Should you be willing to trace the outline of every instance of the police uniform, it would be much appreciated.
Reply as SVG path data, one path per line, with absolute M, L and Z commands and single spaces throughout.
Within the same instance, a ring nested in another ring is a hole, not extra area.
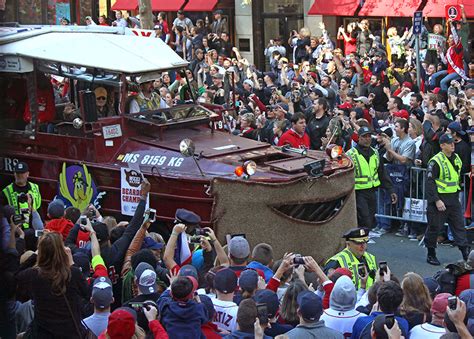
M 374 228 L 375 216 L 377 204 L 376 194 L 378 187 L 384 188 L 393 194 L 393 186 L 391 180 L 387 175 L 378 153 L 373 147 L 364 147 L 357 145 L 349 150 L 346 154 L 350 157 L 354 165 L 356 199 L 357 217 L 358 227 L 367 227 L 369 230 Z M 361 136 L 372 133 L 370 129 L 364 126 L 359 129 L 358 134 Z
M 356 288 L 357 289 L 361 288 L 361 280 L 358 274 L 358 263 L 364 263 L 369 276 L 368 277 L 366 285 L 366 289 L 373 285 L 375 277 L 375 273 L 377 270 L 377 264 L 375 256 L 365 251 L 362 257 L 358 257 L 347 247 L 327 260 L 324 270 L 327 273 L 330 269 L 345 268 L 351 271 L 352 275 L 352 280 Z M 369 239 L 368 237 L 369 231 L 365 228 L 354 228 L 345 233 L 343 236 L 347 241 L 352 241 L 358 243 L 367 243 Z
M 426 198 L 428 203 L 427 210 L 427 218 L 428 224 L 425 235 L 424 243 L 428 250 L 427 262 L 433 265 L 441 265 L 436 256 L 435 250 L 437 243 L 437 237 L 439 232 L 445 223 L 448 223 L 453 234 L 455 243 L 459 248 L 465 261 L 466 260 L 470 250 L 468 243 L 465 229 L 462 209 L 459 197 L 462 162 L 458 155 L 454 153 L 449 157 L 442 151 L 431 158 L 428 164 L 426 186 Z M 440 144 L 447 143 L 454 143 L 454 138 L 449 134 L 445 134 L 440 137 Z M 435 205 L 438 200 L 442 201 L 446 207 L 446 211 L 439 211 Z
M 23 224 L 23 228 L 27 229 L 30 227 L 31 215 L 30 213 L 25 213 L 21 212 L 29 209 L 28 203 L 25 199 L 20 196 L 23 194 L 30 194 L 32 198 L 32 206 L 34 210 L 39 210 L 41 203 L 41 196 L 39 188 L 37 184 L 28 181 L 25 186 L 18 186 L 15 182 L 5 187 L 2 191 L 2 204 L 7 204 L 13 207 L 16 215 L 23 215 L 26 221 Z M 14 169 L 14 173 L 25 173 L 30 171 L 27 164 L 23 162 L 19 162 Z

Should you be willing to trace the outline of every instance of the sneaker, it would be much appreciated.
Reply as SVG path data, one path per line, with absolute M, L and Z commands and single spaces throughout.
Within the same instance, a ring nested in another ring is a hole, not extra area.
M 411 241 L 418 241 L 418 236 L 415 234 L 410 234 L 409 236 L 408 234 L 408 239 Z
M 369 238 L 368 244 L 375 244 L 376 242 L 372 239 Z
M 401 229 L 396 233 L 394 234 L 397 236 L 401 237 L 405 237 L 409 234 L 408 233 L 406 230 L 402 229 Z
M 371 231 L 379 233 L 377 232 L 380 232 L 382 229 L 380 227 L 376 227 L 371 230 Z
M 380 233 L 372 231 L 370 231 L 369 234 L 369 238 L 378 238 L 382 235 Z

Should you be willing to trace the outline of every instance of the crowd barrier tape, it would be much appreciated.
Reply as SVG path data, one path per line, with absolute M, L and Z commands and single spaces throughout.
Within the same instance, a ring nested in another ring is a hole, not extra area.
M 377 194 L 377 212 L 375 216 L 388 219 L 399 220 L 403 222 L 410 222 L 427 223 L 426 211 L 427 209 L 427 200 L 425 199 L 426 189 L 426 178 L 427 172 L 426 168 L 412 167 L 409 170 L 409 185 L 403 182 L 407 187 L 409 186 L 408 192 L 405 191 L 404 197 L 397 197 L 402 200 L 400 203 L 394 206 L 384 201 L 383 196 L 386 195 L 385 190 L 379 188 Z M 462 207 L 462 211 L 464 212 L 468 201 L 469 187 L 469 172 L 463 175 L 462 185 L 459 197 Z M 467 219 L 465 219 L 465 224 L 467 224 Z

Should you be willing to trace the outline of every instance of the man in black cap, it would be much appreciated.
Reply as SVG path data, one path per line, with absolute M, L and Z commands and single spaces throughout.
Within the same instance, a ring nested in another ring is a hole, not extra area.
M 38 185 L 29 181 L 29 170 L 28 165 L 24 162 L 18 162 L 14 168 L 14 175 L 15 181 L 3 189 L 0 200 L 2 205 L 6 205 L 7 204 L 13 207 L 16 215 L 22 215 L 24 220 L 23 225 L 25 229 L 29 228 L 31 219 L 32 213 L 40 208 L 41 204 L 41 197 L 40 190 Z
M 427 210 L 427 217 L 428 225 L 426 230 L 424 242 L 428 252 L 427 257 L 427 262 L 432 265 L 441 265 L 436 255 L 437 236 L 442 226 L 447 222 L 453 234 L 455 243 L 461 251 L 464 260 L 467 260 L 470 251 L 464 226 L 463 214 L 459 198 L 460 185 L 462 162 L 459 156 L 455 152 L 454 139 L 452 135 L 445 133 L 440 138 L 440 142 L 441 151 L 432 158 L 428 164 L 426 186 L 426 198 L 428 203 Z
M 352 273 L 352 279 L 356 288 L 361 288 L 368 289 L 374 283 L 375 273 L 377 270 L 377 264 L 375 256 L 367 252 L 367 245 L 369 238 L 369 231 L 365 228 L 353 228 L 345 233 L 343 237 L 346 241 L 346 248 L 329 259 L 327 261 L 324 270 L 328 275 L 329 270 L 334 270 L 338 268 L 345 268 Z M 360 263 L 364 263 L 366 275 L 362 276 L 359 273 L 358 266 Z
M 213 12 L 214 18 L 214 20 L 211 25 L 211 34 L 214 34 L 219 37 L 221 36 L 221 33 L 227 33 L 229 32 L 228 28 L 227 19 L 222 17 L 223 13 L 223 11 L 219 9 L 218 9 Z
M 357 216 L 358 227 L 366 227 L 370 230 L 374 228 L 375 215 L 377 203 L 376 196 L 376 192 L 379 186 L 390 192 L 392 205 L 397 202 L 397 196 L 393 189 L 393 186 L 390 178 L 387 174 L 381 161 L 378 153 L 375 149 L 371 147 L 372 137 L 372 132 L 370 128 L 363 126 L 358 131 L 358 144 L 350 149 L 347 154 L 352 160 L 354 164 Z

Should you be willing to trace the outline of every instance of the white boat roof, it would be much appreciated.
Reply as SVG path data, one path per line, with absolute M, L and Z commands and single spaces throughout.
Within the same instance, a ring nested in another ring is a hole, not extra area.
M 136 36 L 132 29 L 102 27 L 98 26 L 79 27 L 69 26 L 65 27 L 57 26 L 35 27 L 25 27 L 0 29 L 0 56 L 16 56 L 28 59 L 46 60 L 65 64 L 111 71 L 128 74 L 140 74 L 168 70 L 185 66 L 189 63 L 180 57 L 159 38 Z M 134 30 L 139 33 L 144 31 Z

